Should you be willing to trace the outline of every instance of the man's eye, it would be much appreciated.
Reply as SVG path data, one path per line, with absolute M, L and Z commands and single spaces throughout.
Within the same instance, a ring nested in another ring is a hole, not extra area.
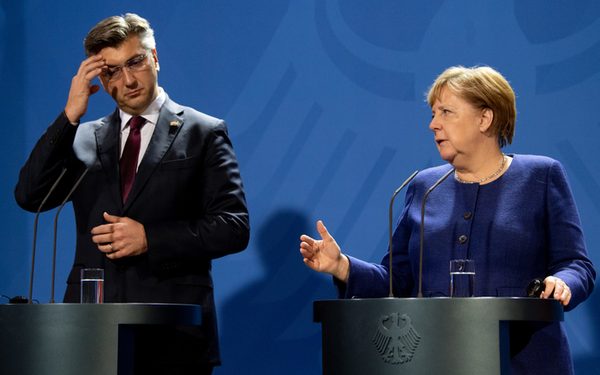
M 120 69 L 116 68 L 111 68 L 113 69 L 107 68 L 109 69 L 106 69 L 104 73 L 105 73 L 106 76 L 111 77 L 115 75 L 118 71 Z
M 146 56 L 138 56 L 132 60 L 126 65 L 129 67 L 136 67 L 138 66 L 144 61 L 145 57 Z

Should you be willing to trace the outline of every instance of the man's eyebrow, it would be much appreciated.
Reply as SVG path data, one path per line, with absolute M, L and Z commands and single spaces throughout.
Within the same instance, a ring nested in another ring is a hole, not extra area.
M 124 66 L 131 61 L 145 54 L 143 53 L 139 53 L 126 60 L 124 63 L 115 65 L 108 64 L 104 64 L 109 68 L 122 67 Z

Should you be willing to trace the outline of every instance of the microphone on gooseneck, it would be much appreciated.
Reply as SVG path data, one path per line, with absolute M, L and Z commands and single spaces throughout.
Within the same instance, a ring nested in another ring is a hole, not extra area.
M 73 193 L 82 181 L 86 175 L 90 168 L 88 166 L 77 180 L 58 208 L 54 219 L 53 238 L 53 250 L 52 267 L 51 278 L 52 276 L 51 285 L 51 292 L 50 303 L 54 303 L 55 287 L 56 256 L 57 252 L 56 246 L 57 242 L 57 228 L 58 218 L 60 213 L 62 209 L 70 198 Z
M 427 198 L 431 192 L 441 184 L 448 176 L 454 172 L 454 168 L 452 168 L 432 185 L 426 192 L 423 197 L 421 208 L 420 238 L 419 268 L 418 281 L 418 292 L 417 296 L 420 298 L 423 297 L 422 288 L 422 284 L 423 270 L 422 272 L 423 264 L 424 235 L 424 225 L 425 209 L 425 205 Z
M 85 165 L 85 169 L 66 196 L 57 210 L 54 221 L 53 238 L 53 253 L 51 277 L 51 292 L 50 303 L 54 303 L 55 287 L 56 256 L 57 252 L 56 246 L 57 242 L 57 233 L 58 219 L 60 212 L 84 178 L 90 169 L 94 166 L 98 159 L 97 154 L 96 139 L 92 127 L 88 126 L 80 126 L 77 130 L 73 144 L 73 151 L 77 158 L 79 160 Z
M 392 230 L 393 222 L 393 204 L 395 199 L 398 194 L 406 185 L 412 181 L 417 174 L 418 174 L 419 170 L 416 170 L 396 189 L 391 198 L 389 208 L 388 226 L 389 230 L 389 245 L 388 243 L 389 251 L 389 297 L 392 298 L 394 297 L 393 290 L 393 271 L 392 267 L 393 239 L 393 228 Z
M 43 207 L 60 182 L 64 176 L 68 168 L 63 167 L 62 171 L 51 187 L 46 195 L 43 199 L 36 212 L 34 220 L 33 231 L 32 259 L 31 264 L 30 278 L 30 282 L 28 296 L 28 303 L 32 304 L 33 286 L 34 279 L 35 261 L 37 239 L 37 228 L 38 224 L 39 216 Z

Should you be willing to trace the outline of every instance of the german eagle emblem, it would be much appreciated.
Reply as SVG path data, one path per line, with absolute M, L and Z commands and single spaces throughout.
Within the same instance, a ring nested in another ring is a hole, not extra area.
M 386 316 L 382 316 L 379 320 L 377 330 L 372 339 L 379 354 L 386 363 L 397 364 L 403 364 L 411 360 L 419 343 L 421 338 L 412 325 L 410 317 L 405 314 L 394 313 Z

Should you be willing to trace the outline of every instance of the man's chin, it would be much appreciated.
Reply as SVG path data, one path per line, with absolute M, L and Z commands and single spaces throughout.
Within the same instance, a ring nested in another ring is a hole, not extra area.
M 150 103 L 146 103 L 140 100 L 124 100 L 126 101 L 121 101 L 118 106 L 122 110 L 127 113 L 134 115 L 138 115 L 144 112 L 144 110 L 148 107 Z

